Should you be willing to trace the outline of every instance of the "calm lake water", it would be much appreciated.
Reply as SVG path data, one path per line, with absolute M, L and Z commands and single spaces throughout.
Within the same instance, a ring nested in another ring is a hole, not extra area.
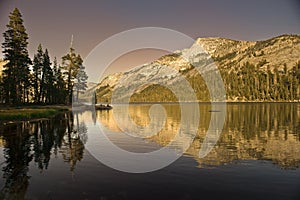
M 102 127 L 109 139 L 116 145 L 128 151 L 141 153 L 154 151 L 166 145 L 174 138 L 181 126 L 181 115 L 180 106 L 175 104 L 163 104 L 166 114 L 165 123 L 161 123 L 162 118 L 161 114 L 152 113 L 155 126 L 162 126 L 158 133 L 146 139 L 131 137 L 121 131 L 120 126 L 120 115 L 117 123 L 114 117 L 119 109 L 107 111 L 98 111 L 94 114 L 90 111 L 74 113 L 63 113 L 53 118 L 0 126 L 0 199 L 128 199 L 277 199 L 300 199 L 300 104 L 278 103 L 255 103 L 239 104 L 227 104 L 226 119 L 220 138 L 210 153 L 203 158 L 199 158 L 199 152 L 208 128 L 211 116 L 218 113 L 211 112 L 211 106 L 207 104 L 200 104 L 200 120 L 198 126 L 183 127 L 183 131 L 194 130 L 196 135 L 187 151 L 177 160 L 165 168 L 153 172 L 136 174 L 122 172 L 111 168 L 103 164 L 93 157 L 86 147 L 93 135 L 97 134 L 92 126 L 96 124 Z M 131 105 L 128 110 L 134 122 L 142 127 L 150 123 L 148 112 L 151 105 Z M 109 156 L 111 152 L 102 146 L 94 146 Z M 191 111 L 195 105 L 189 104 Z M 192 114 L 186 117 L 194 118 Z

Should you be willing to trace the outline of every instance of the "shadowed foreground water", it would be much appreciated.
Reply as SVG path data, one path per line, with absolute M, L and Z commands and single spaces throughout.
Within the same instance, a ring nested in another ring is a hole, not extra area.
M 169 143 L 175 135 L 180 127 L 180 105 L 163 105 L 167 115 L 166 122 L 160 132 L 148 139 L 139 139 L 130 137 L 121 132 L 114 118 L 112 111 L 97 111 L 96 116 L 89 111 L 81 113 L 63 113 L 53 118 L 6 125 L 0 127 L 0 164 L 1 170 L 0 189 L 0 199 L 225 199 L 300 199 L 300 104 L 272 104 L 264 103 L 262 104 L 227 104 L 226 121 L 220 139 L 214 148 L 206 157 L 199 159 L 199 151 L 207 130 L 211 113 L 209 104 L 200 104 L 200 118 L 199 127 L 188 127 L 198 129 L 196 137 L 187 152 L 175 162 L 163 169 L 154 172 L 142 174 L 130 174 L 111 169 L 98 161 L 86 150 L 85 145 L 89 138 L 89 119 L 94 123 L 98 123 L 105 128 L 107 135 L 115 144 L 124 149 L 135 152 L 148 152 L 159 148 Z M 138 125 L 145 126 L 150 122 L 148 111 L 151 105 L 132 105 L 129 110 L 132 118 Z

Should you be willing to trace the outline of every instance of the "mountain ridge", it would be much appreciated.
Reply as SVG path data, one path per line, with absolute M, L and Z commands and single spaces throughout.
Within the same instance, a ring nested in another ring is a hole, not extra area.
M 161 84 L 171 85 L 183 76 L 188 80 L 197 95 L 199 101 L 205 101 L 209 100 L 209 94 L 203 81 L 193 66 L 193 64 L 208 66 L 211 64 L 209 59 L 213 60 L 215 65 L 219 68 L 224 82 L 228 101 L 299 101 L 300 57 L 300 36 L 284 34 L 267 40 L 255 41 L 241 41 L 217 37 L 198 38 L 190 48 L 179 50 L 164 56 L 150 63 L 139 66 L 123 73 L 115 73 L 104 78 L 96 87 L 97 99 L 102 102 L 110 102 L 112 93 L 116 88 L 120 87 L 118 81 L 122 79 L 131 80 L 130 84 L 137 82 L 143 86 L 137 89 L 131 98 L 132 102 L 158 101 L 177 101 L 172 92 L 165 88 L 151 84 L 142 84 L 154 78 L 159 79 Z M 167 72 L 162 70 L 164 65 L 171 67 L 175 72 Z M 197 48 L 194 47 L 200 45 L 209 55 L 210 59 Z M 191 59 L 189 62 L 182 58 L 183 54 L 189 55 Z M 165 97 L 160 99 L 157 93 Z

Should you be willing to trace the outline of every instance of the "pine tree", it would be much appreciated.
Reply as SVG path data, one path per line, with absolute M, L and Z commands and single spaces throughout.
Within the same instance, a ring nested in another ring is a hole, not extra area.
M 77 56 L 73 47 L 73 36 L 72 38 L 70 52 L 66 55 L 62 57 L 62 67 L 64 71 L 63 73 L 65 77 L 66 81 L 67 89 L 66 87 L 67 93 L 67 104 L 69 104 L 72 102 L 73 92 L 74 81 L 79 71 L 83 61 L 78 53 L 78 55 Z
M 11 104 L 19 104 L 30 100 L 26 98 L 26 94 L 30 86 L 29 77 L 30 76 L 29 65 L 31 61 L 29 57 L 27 48 L 28 42 L 27 43 L 28 37 L 23 22 L 22 15 L 16 7 L 9 15 L 9 22 L 7 25 L 7 30 L 3 33 L 4 41 L 2 45 L 4 56 L 4 60 L 9 61 L 4 67 L 3 74 L 3 78 L 6 101 L 6 103 Z
M 291 79 L 290 77 L 291 81 L 291 92 L 292 100 L 298 100 L 299 102 L 300 98 L 300 62 L 298 62 L 292 69 L 290 73 Z
M 274 100 L 280 100 L 280 78 L 278 68 L 279 67 L 275 66 L 274 69 L 273 85 L 273 87 L 272 87 L 274 92 L 273 93 Z
M 53 85 L 53 72 L 51 66 L 50 58 L 48 54 L 48 50 L 46 49 L 44 54 L 43 55 L 43 60 L 42 73 L 41 90 L 42 101 L 45 103 L 52 103 L 51 100 L 51 93 Z
M 40 91 L 42 75 L 43 57 L 43 53 L 44 55 L 41 44 L 39 44 L 37 51 L 38 52 L 34 55 L 33 64 L 33 81 L 32 79 L 34 91 L 34 96 L 33 98 L 35 103 L 39 103 L 40 101 L 41 91 Z
M 53 63 L 53 88 L 54 88 L 52 96 L 53 100 L 54 103 L 58 103 L 58 97 L 59 93 L 57 92 L 59 92 L 58 87 L 58 69 L 59 71 L 57 64 L 57 60 L 55 56 Z
M 87 86 L 87 81 L 88 77 L 85 71 L 85 67 L 82 65 L 81 65 L 77 74 L 74 85 L 76 93 L 76 99 L 78 102 L 79 94 L 79 93 L 85 90 L 86 90 Z
M 54 103 L 58 103 L 61 104 L 65 103 L 66 92 L 65 83 L 61 69 L 61 68 L 62 67 L 57 65 L 57 61 L 56 56 L 54 60 L 53 71 L 54 75 L 53 79 L 54 83 L 53 82 L 54 88 L 53 96 L 54 100 Z

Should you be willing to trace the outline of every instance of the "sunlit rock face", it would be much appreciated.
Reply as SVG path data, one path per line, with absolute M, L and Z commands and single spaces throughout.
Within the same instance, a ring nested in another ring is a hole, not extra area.
M 157 91 L 164 95 L 168 98 L 161 99 L 158 97 L 152 97 L 154 94 L 153 89 L 153 84 L 146 84 L 157 78 L 159 84 L 167 86 L 177 83 L 182 76 L 187 79 L 197 94 L 200 101 L 207 101 L 208 99 L 205 84 L 195 67 L 199 68 L 203 72 L 210 71 L 212 61 L 218 67 L 224 80 L 227 92 L 231 89 L 225 76 L 232 72 L 240 76 L 247 71 L 241 67 L 248 62 L 257 67 L 260 72 L 265 73 L 269 70 L 274 73 L 275 68 L 282 74 L 285 67 L 289 73 L 299 60 L 300 50 L 300 36 L 296 35 L 284 35 L 262 41 L 239 41 L 223 38 L 198 38 L 190 48 L 176 51 L 172 54 L 166 55 L 150 63 L 136 67 L 126 72 L 113 74 L 106 77 L 94 88 L 97 92 L 97 97 L 100 102 L 111 102 L 112 92 L 119 88 L 133 84 L 142 86 L 136 89 L 135 94 L 131 101 L 139 102 L 147 100 L 150 101 L 160 101 L 167 99 L 166 101 L 178 101 L 170 93 L 160 89 Z M 165 70 L 167 69 L 163 66 L 166 66 L 172 70 Z M 229 99 L 234 101 L 236 96 Z
M 273 68 L 276 66 L 281 68 L 285 63 L 290 70 L 300 58 L 298 56 L 300 52 L 300 37 L 297 35 L 283 35 L 263 41 L 249 42 L 251 41 L 239 41 L 222 38 L 201 38 L 197 39 L 197 43 L 201 45 L 217 62 L 221 67 L 230 67 L 237 63 L 241 65 L 244 63 L 249 62 L 254 64 L 258 64 L 262 60 L 266 59 L 268 63 L 267 63 L 261 67 L 267 69 L 268 67 Z

